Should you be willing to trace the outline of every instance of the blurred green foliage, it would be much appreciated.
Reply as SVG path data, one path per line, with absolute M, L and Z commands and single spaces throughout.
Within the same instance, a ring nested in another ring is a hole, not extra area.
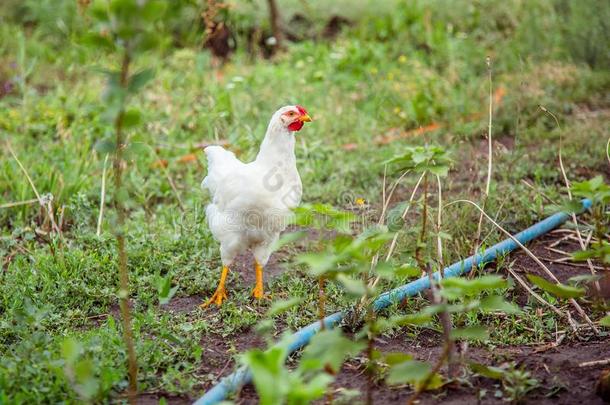
M 556 165 L 559 136 L 563 137 L 564 160 L 570 180 L 586 180 L 607 169 L 605 154 L 609 84 L 607 43 L 610 2 L 601 0 L 536 2 L 508 1 L 320 1 L 278 0 L 286 28 L 302 36 L 269 62 L 247 48 L 253 30 L 269 35 L 265 0 L 231 2 L 232 7 L 217 16 L 231 28 L 237 39 L 237 52 L 220 68 L 202 45 L 205 40 L 200 0 L 173 0 L 153 29 L 161 38 L 157 48 L 136 61 L 133 71 L 156 75 L 131 101 L 142 125 L 130 131 L 129 142 L 135 145 L 125 183 L 129 193 L 129 258 L 142 389 L 197 396 L 216 378 L 213 353 L 204 342 L 214 339 L 229 343 L 227 357 L 240 349 L 237 339 L 266 316 L 266 308 L 250 308 L 248 291 L 232 272 L 231 301 L 216 314 L 196 311 L 199 299 L 213 291 L 220 256 L 204 220 L 204 198 L 197 190 L 206 170 L 200 150 L 203 143 L 225 143 L 245 161 L 254 158 L 271 114 L 280 105 L 297 102 L 307 107 L 315 121 L 297 137 L 298 166 L 304 183 L 304 200 L 324 213 L 335 205 L 370 224 L 378 220 L 385 161 L 429 145 L 442 145 L 454 161 L 443 183 L 445 196 L 470 197 L 478 195 L 486 163 L 478 148 L 487 125 L 487 56 L 491 56 L 494 91 L 495 166 L 491 197 L 486 206 L 509 231 L 517 231 L 541 217 L 548 199 L 560 202 L 562 177 Z M 99 97 L 107 79 L 98 73 L 116 66 L 116 58 L 85 46 L 85 33 L 93 28 L 84 3 L 71 0 L 5 0 L 0 3 L 0 143 L 9 140 L 41 195 L 53 195 L 52 205 L 63 227 L 63 246 L 44 235 L 44 216 L 36 203 L 0 208 L 0 402 L 17 403 L 75 402 L 89 396 L 102 402 L 115 401 L 126 386 L 126 371 L 116 304 L 115 254 L 109 221 L 104 221 L 100 238 L 96 234 L 104 153 L 95 148 L 97 141 L 112 134 Z M 554 338 L 559 321 L 553 313 L 538 314 L 538 303 L 528 302 L 519 316 L 510 313 L 515 307 L 484 292 L 479 304 L 488 310 L 455 312 L 456 324 L 474 336 L 481 331 L 465 329 L 484 322 L 489 326 L 489 343 L 495 345 L 535 343 Z M 299 297 L 300 302 L 279 309 L 271 333 L 287 327 L 294 329 L 314 321 L 317 287 L 299 266 L 286 264 L 285 254 L 295 255 L 311 248 L 304 240 L 299 247 L 284 246 L 277 257 L 289 270 L 269 281 L 276 300 Z M 470 254 L 478 213 L 457 207 L 444 210 L 444 220 L 452 235 L 445 248 L 447 264 Z M 395 267 L 379 268 L 380 288 L 390 288 L 418 275 L 410 260 L 417 235 L 410 223 L 401 221 Z M 19 167 L 3 146 L 0 152 L 0 205 L 27 202 L 35 196 Z M 358 290 L 351 275 L 327 286 L 328 312 L 348 307 Z M 415 179 L 400 182 L 388 211 L 401 212 Z M 350 20 L 333 40 L 321 34 L 335 14 Z M 333 246 L 342 261 L 356 255 L 358 245 L 344 239 Z M 426 300 L 416 298 L 397 314 L 413 312 L 428 323 L 436 314 L 420 313 Z M 407 364 L 395 376 L 405 382 L 417 364 Z M 558 115 L 562 128 L 537 108 L 541 104 Z M 370 202 L 370 208 L 353 207 L 354 196 Z M 409 132 L 434 123 L 439 125 L 433 132 Z M 503 237 L 488 229 L 487 246 Z M 405 339 L 417 340 L 418 332 L 409 326 Z M 501 295 L 508 301 L 515 297 L 510 285 Z M 185 310 L 171 304 L 175 301 L 193 303 Z M 74 367 L 74 380 L 66 377 L 65 366 Z M 501 318 L 488 314 L 496 309 L 510 314 Z M 76 351 L 65 349 L 69 341 L 78 342 Z M 95 391 L 89 383 L 91 374 L 99 381 Z M 419 212 L 421 204 L 416 200 L 411 212 Z M 378 142 L 390 135 L 397 137 L 391 142 Z M 297 13 L 306 19 L 299 29 Z

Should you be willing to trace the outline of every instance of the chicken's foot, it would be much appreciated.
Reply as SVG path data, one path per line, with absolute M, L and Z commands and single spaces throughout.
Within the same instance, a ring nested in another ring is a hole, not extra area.
M 252 292 L 252 296 L 257 299 L 260 299 L 264 297 L 263 278 L 263 267 L 256 261 L 255 261 L 256 283 L 254 288 Z
M 227 298 L 227 292 L 226 294 L 225 284 L 229 269 L 227 266 L 223 266 L 219 283 L 217 288 L 214 294 L 209 300 L 199 306 L 202 308 L 206 308 L 214 302 L 219 308 L 222 304 L 223 300 Z

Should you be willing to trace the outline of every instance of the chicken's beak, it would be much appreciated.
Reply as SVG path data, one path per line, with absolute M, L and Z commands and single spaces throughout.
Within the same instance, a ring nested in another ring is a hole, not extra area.
M 300 116 L 300 121 L 303 122 L 310 122 L 312 121 L 311 117 L 307 114 L 304 114 Z

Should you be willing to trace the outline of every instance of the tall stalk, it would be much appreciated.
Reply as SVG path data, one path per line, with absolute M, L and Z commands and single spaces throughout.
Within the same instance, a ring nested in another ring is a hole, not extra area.
M 117 216 L 117 224 L 115 233 L 118 255 L 118 265 L 120 288 L 119 292 L 120 306 L 123 328 L 123 337 L 127 349 L 128 359 L 129 382 L 128 397 L 131 404 L 136 404 L 137 386 L 137 360 L 134 345 L 131 315 L 129 304 L 129 280 L 125 242 L 125 232 L 126 212 L 121 196 L 123 188 L 123 152 L 125 145 L 123 129 L 125 111 L 123 105 L 114 122 L 116 145 L 113 162 L 115 191 L 113 201 Z M 127 90 L 130 60 L 129 51 L 126 49 L 123 55 L 120 77 L 120 86 Z
M 441 305 L 447 302 L 441 295 L 438 289 L 437 283 L 433 276 L 433 270 L 431 266 L 427 264 L 421 253 L 421 247 L 425 244 L 427 237 L 427 223 L 428 201 L 428 177 L 426 174 L 423 181 L 423 201 L 422 220 L 420 237 L 415 250 L 415 258 L 420 269 L 427 274 L 430 282 L 433 305 Z M 449 372 L 450 378 L 456 374 L 456 367 L 453 358 L 453 350 L 454 344 L 451 336 L 452 322 L 449 314 L 445 309 L 439 313 L 439 318 L 443 331 L 443 336 L 444 342 L 447 352 L 447 358 L 449 361 Z M 438 264 L 442 266 L 442 261 Z M 438 272 L 443 272 L 442 268 Z M 439 194 L 439 199 L 442 197 Z
M 273 35 L 276 41 L 276 49 L 282 49 L 283 45 L 283 36 L 279 11 L 275 0 L 267 0 L 269 9 L 270 17 L 270 23 Z
M 489 104 L 488 127 L 488 162 L 486 183 L 485 192 L 481 205 L 483 210 L 485 211 L 490 192 L 492 174 L 493 164 L 493 147 L 492 136 L 493 102 L 493 84 L 492 79 L 491 60 L 488 56 L 486 60 L 488 71 L 489 93 Z M 482 227 L 483 223 L 483 215 L 481 214 L 478 222 L 474 245 L 474 250 L 473 255 L 477 255 L 480 248 Z M 471 277 L 475 271 L 471 271 Z M 475 265 L 473 260 L 473 270 Z

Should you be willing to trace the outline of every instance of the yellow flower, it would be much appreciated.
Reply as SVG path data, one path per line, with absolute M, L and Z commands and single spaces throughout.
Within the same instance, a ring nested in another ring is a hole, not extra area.
M 365 203 L 365 199 L 361 198 L 357 198 L 355 201 L 356 205 L 361 206 L 363 206 Z
M 406 63 L 407 59 L 408 58 L 404 55 L 400 55 L 398 59 L 399 63 L 403 64 Z

